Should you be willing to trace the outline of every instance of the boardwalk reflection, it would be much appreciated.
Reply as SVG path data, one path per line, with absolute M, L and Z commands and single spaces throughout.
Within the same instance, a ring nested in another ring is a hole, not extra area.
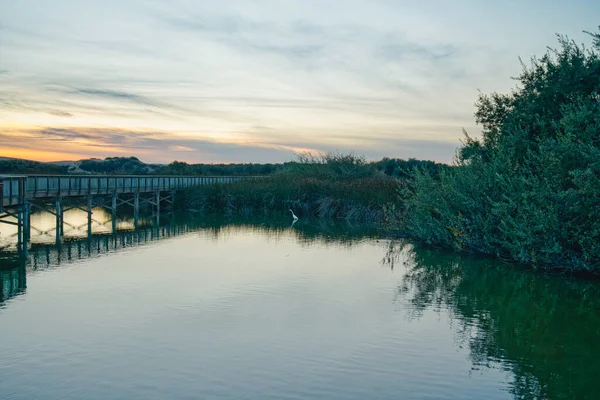
M 32 243 L 26 253 L 20 253 L 13 250 L 0 253 L 0 284 L 2 288 L 2 293 L 0 297 L 0 306 L 10 298 L 25 292 L 26 284 L 26 274 L 39 270 L 55 267 L 79 260 L 100 256 L 104 254 L 121 250 L 130 247 L 137 246 L 163 239 L 181 235 L 195 230 L 194 224 L 175 224 L 177 225 L 153 226 L 141 228 L 137 230 L 123 230 L 110 234 L 101 233 L 83 237 L 70 237 L 57 244 L 52 242 L 43 242 Z
M 26 286 L 26 271 L 23 265 L 18 266 L 19 262 L 14 263 L 17 264 L 15 268 L 5 270 L 0 268 L 0 283 L 1 287 L 0 296 L 0 308 L 2 307 L 5 301 L 20 294 L 25 292 Z
M 317 242 L 330 245 L 351 246 L 367 237 L 376 237 L 376 230 L 344 224 L 322 223 L 318 221 L 300 222 L 291 227 L 288 219 L 272 219 L 268 221 L 261 219 L 224 219 L 223 217 L 195 215 L 186 213 L 163 215 L 162 225 L 156 225 L 153 218 L 139 221 L 139 226 L 136 230 L 131 215 L 120 215 L 117 220 L 111 220 L 110 214 L 98 209 L 95 216 L 92 236 L 87 233 L 87 222 L 78 226 L 78 218 L 85 220 L 85 215 L 74 210 L 69 213 L 68 223 L 69 229 L 65 229 L 62 240 L 54 241 L 55 233 L 52 226 L 54 215 L 34 214 L 32 220 L 38 228 L 25 252 L 18 252 L 14 243 L 5 241 L 4 250 L 0 250 L 0 280 L 3 290 L 0 300 L 0 307 L 7 300 L 25 292 L 26 284 L 26 274 L 71 263 L 138 246 L 147 245 L 154 242 L 192 233 L 200 234 L 214 240 L 219 240 L 240 229 L 250 232 L 268 232 L 270 237 L 276 240 L 292 236 L 304 246 L 309 246 Z M 1 230 L 1 237 L 12 237 Z

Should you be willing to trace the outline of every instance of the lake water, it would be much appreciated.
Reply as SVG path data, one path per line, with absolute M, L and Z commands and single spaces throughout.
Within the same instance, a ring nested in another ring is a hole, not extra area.
M 377 239 L 374 232 L 347 225 L 330 225 L 302 219 L 292 227 L 289 221 L 233 221 L 180 215 L 158 227 L 144 226 L 135 232 L 125 217 L 114 234 L 99 221 L 91 238 L 76 229 L 68 229 L 60 246 L 54 243 L 51 228 L 37 232 L 26 259 L 14 256 L 9 243 L 0 259 L 0 399 L 528 399 L 600 399 L 600 308 L 599 283 L 520 271 L 501 264 L 413 246 L 410 242 Z M 37 215 L 34 224 L 52 226 L 52 217 Z

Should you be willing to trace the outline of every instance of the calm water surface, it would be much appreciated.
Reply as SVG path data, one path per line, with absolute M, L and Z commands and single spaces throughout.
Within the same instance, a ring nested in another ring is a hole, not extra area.
M 287 220 L 279 222 L 236 223 L 185 217 L 182 221 L 166 222 L 164 227 L 135 230 L 121 220 L 122 231 L 79 238 L 73 233 L 59 246 L 52 244 L 52 234 L 35 239 L 26 260 L 13 260 L 9 254 L 1 258 L 0 333 L 0 399 L 485 399 L 600 399 L 600 300 L 598 284 L 516 271 L 501 265 L 420 248 L 403 241 L 378 240 L 369 233 L 347 226 L 329 226 L 302 220 L 291 228 Z

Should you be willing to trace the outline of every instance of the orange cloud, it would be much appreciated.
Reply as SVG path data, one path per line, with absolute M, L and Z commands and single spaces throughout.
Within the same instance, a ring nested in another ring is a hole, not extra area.
M 0 156 L 4 157 L 25 159 L 34 160 L 45 162 L 50 161 L 73 161 L 93 157 L 89 154 L 72 152 L 65 152 L 50 150 L 24 149 L 4 147 L 0 147 Z
M 190 147 L 184 146 L 176 145 L 174 146 L 170 146 L 169 149 L 176 151 L 196 151 L 198 150 Z

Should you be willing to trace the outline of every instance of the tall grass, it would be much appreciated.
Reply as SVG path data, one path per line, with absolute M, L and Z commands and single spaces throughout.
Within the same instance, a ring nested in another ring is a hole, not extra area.
M 398 180 L 377 172 L 373 165 L 367 163 L 364 158 L 355 155 L 331 154 L 317 156 L 302 154 L 293 162 L 289 163 L 279 172 L 273 175 L 224 185 L 216 184 L 194 189 L 186 193 L 185 208 L 211 213 L 220 212 L 226 215 L 277 214 L 289 213 L 292 208 L 297 215 L 333 219 L 344 219 L 368 222 L 383 222 L 385 218 L 384 208 L 394 205 L 400 201 L 397 194 Z

